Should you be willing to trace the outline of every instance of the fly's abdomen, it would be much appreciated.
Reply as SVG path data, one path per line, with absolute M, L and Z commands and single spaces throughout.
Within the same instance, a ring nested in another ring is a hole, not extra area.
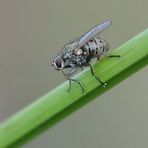
M 92 57 L 98 57 L 102 55 L 105 55 L 106 53 L 109 49 L 109 45 L 105 40 L 98 38 L 94 38 L 92 39 L 83 46 L 82 49 L 85 53 L 86 52 L 87 55 L 92 55 Z

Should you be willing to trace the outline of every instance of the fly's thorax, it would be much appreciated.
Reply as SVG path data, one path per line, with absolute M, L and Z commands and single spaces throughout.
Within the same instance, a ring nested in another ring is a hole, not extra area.
M 75 48 L 77 48 L 78 43 L 77 42 L 73 42 L 75 43 L 68 44 L 63 48 L 61 52 L 61 57 L 62 55 L 63 59 L 67 59 L 68 58 L 72 55 Z

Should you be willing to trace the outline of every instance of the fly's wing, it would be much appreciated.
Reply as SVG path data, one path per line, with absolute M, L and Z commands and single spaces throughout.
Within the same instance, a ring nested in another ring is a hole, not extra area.
M 110 26 L 112 22 L 110 21 L 106 21 L 104 22 L 100 24 L 99 24 L 93 28 L 81 37 L 78 43 L 78 47 L 80 48 L 81 47 L 85 44 L 91 39 L 105 30 Z

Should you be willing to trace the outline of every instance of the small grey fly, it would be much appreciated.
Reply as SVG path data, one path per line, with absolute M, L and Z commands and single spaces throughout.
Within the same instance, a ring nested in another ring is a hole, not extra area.
M 109 44 L 98 35 L 110 26 L 112 22 L 110 21 L 106 21 L 99 24 L 92 28 L 92 29 L 76 40 L 73 41 L 65 45 L 63 49 L 60 50 L 57 54 L 56 58 L 53 60 L 52 65 L 56 70 L 61 70 L 65 76 L 67 80 L 69 80 L 69 91 L 71 88 L 71 81 L 77 82 L 81 88 L 83 93 L 84 93 L 84 90 L 80 81 L 71 78 L 72 74 L 74 74 L 78 68 L 82 68 L 85 66 L 90 66 L 90 69 L 92 74 L 102 85 L 104 87 L 108 84 L 104 82 L 99 79 L 95 74 L 90 63 L 90 62 L 92 58 L 96 58 L 99 60 L 102 56 L 106 56 L 110 48 L 109 49 Z M 112 56 L 108 56 L 109 57 L 119 57 L 119 55 L 110 55 Z M 68 69 L 69 71 L 66 73 L 65 74 L 64 69 Z

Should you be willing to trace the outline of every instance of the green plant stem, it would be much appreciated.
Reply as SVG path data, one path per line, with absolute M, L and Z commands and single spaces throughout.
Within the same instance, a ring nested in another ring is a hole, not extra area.
M 69 106 L 78 100 L 86 98 L 86 95 L 90 95 L 89 97 L 93 96 L 96 92 L 97 96 L 101 94 L 101 91 L 98 95 L 97 88 L 98 90 L 101 86 L 91 74 L 90 69 L 86 69 L 86 70 L 80 73 L 73 78 L 80 80 L 85 90 L 85 94 L 82 93 L 80 86 L 76 83 L 72 83 L 72 88 L 69 92 L 65 91 L 69 88 L 69 84 L 67 81 L 45 95 L 40 98 L 36 101 L 25 108 L 11 117 L 5 121 L 0 125 L 0 147 L 5 147 L 13 143 L 43 123 L 51 118 L 55 115 Z M 109 89 L 111 83 L 118 84 L 114 79 L 121 80 L 125 79 L 119 74 L 125 72 L 125 78 L 131 74 L 130 69 L 133 74 L 136 70 L 131 66 L 137 66 L 137 69 L 140 69 L 148 64 L 148 28 L 146 30 L 118 48 L 114 50 L 111 54 L 116 55 L 120 55 L 120 58 L 103 58 L 92 66 L 94 70 L 96 75 L 103 81 L 108 83 L 107 87 L 102 89 Z M 140 67 L 140 63 L 144 62 L 143 66 Z

